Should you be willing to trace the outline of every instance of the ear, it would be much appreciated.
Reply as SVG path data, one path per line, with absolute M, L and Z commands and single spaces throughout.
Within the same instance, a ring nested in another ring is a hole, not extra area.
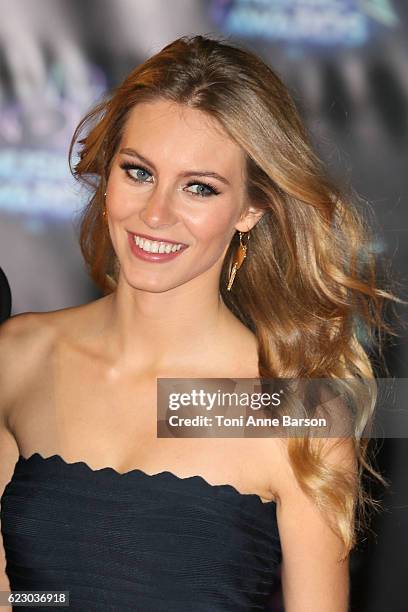
M 263 215 L 266 211 L 255 207 L 256 206 L 250 206 L 243 214 L 238 221 L 235 226 L 236 230 L 243 232 L 247 232 L 253 228 Z

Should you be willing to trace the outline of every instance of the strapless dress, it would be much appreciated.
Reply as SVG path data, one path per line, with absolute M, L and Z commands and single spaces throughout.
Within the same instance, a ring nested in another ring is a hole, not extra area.
M 168 471 L 150 475 L 138 468 L 122 474 L 110 467 L 94 470 L 82 461 L 68 463 L 59 454 L 46 457 L 35 453 L 26 458 L 19 456 L 11 480 L 6 486 L 0 501 L 1 530 L 6 556 L 6 570 L 11 590 L 69 591 L 69 606 L 23 607 L 30 610 L 145 612 L 246 612 L 254 610 L 270 610 L 271 596 L 277 583 L 282 556 L 276 514 L 276 502 L 263 503 L 258 495 L 241 493 L 231 485 L 211 485 L 202 476 L 180 477 Z

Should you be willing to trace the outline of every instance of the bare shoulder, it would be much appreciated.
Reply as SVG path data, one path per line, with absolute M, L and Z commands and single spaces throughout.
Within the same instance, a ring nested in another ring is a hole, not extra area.
M 25 393 L 26 385 L 39 369 L 43 367 L 55 346 L 62 338 L 75 341 L 87 334 L 91 333 L 95 326 L 95 321 L 101 320 L 100 314 L 103 309 L 105 297 L 88 303 L 47 312 L 28 312 L 15 315 L 9 318 L 0 325 L 0 387 L 2 391 L 0 402 L 0 410 L 5 410 L 7 405 L 12 404 L 16 393 Z
M 12 368 L 16 365 L 16 359 L 22 357 L 25 353 L 27 358 L 31 357 L 35 348 L 36 340 L 41 336 L 41 332 L 45 330 L 44 324 L 47 317 L 48 313 L 27 312 L 14 315 L 9 318 L 0 325 L 0 349 L 1 371 L 3 374 L 5 368 Z M 32 351 L 27 351 L 30 346 Z
M 3 415 L 14 402 L 19 392 L 24 392 L 25 383 L 38 366 L 42 355 L 52 340 L 53 330 L 48 313 L 27 312 L 12 316 L 0 325 L 0 384 L 2 391 L 0 409 Z
M 93 303 L 46 312 L 27 312 L 14 315 L 0 325 L 0 386 L 2 390 L 0 405 L 0 412 L 4 415 L 27 389 L 31 381 L 38 371 L 42 369 L 51 353 L 62 336 L 79 335 L 84 319 L 88 318 Z

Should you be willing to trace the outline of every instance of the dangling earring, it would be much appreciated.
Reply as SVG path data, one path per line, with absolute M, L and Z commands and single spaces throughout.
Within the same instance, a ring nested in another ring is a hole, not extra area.
M 235 278 L 237 270 L 240 268 L 247 254 L 248 242 L 250 237 L 249 230 L 246 234 L 247 238 L 245 244 L 242 243 L 242 239 L 243 233 L 239 231 L 239 235 L 240 243 L 238 248 L 235 254 L 233 265 L 230 275 L 228 284 L 227 288 L 228 292 L 231 288 Z

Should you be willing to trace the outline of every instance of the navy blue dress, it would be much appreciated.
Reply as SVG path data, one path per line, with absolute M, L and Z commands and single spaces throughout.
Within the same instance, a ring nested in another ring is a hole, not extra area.
M 7 561 L 6 570 L 12 590 L 69 591 L 69 607 L 28 607 L 23 609 L 116 612 L 243 612 L 267 609 L 281 560 L 281 553 L 275 502 L 263 503 L 258 495 L 241 493 L 231 485 L 211 485 L 202 476 L 179 477 L 168 471 L 150 475 L 139 469 L 120 474 L 110 467 L 94 470 L 83 461 L 68 463 L 59 455 L 44 457 L 35 453 L 26 459 L 20 455 L 12 477 L 1 498 L 1 529 Z

